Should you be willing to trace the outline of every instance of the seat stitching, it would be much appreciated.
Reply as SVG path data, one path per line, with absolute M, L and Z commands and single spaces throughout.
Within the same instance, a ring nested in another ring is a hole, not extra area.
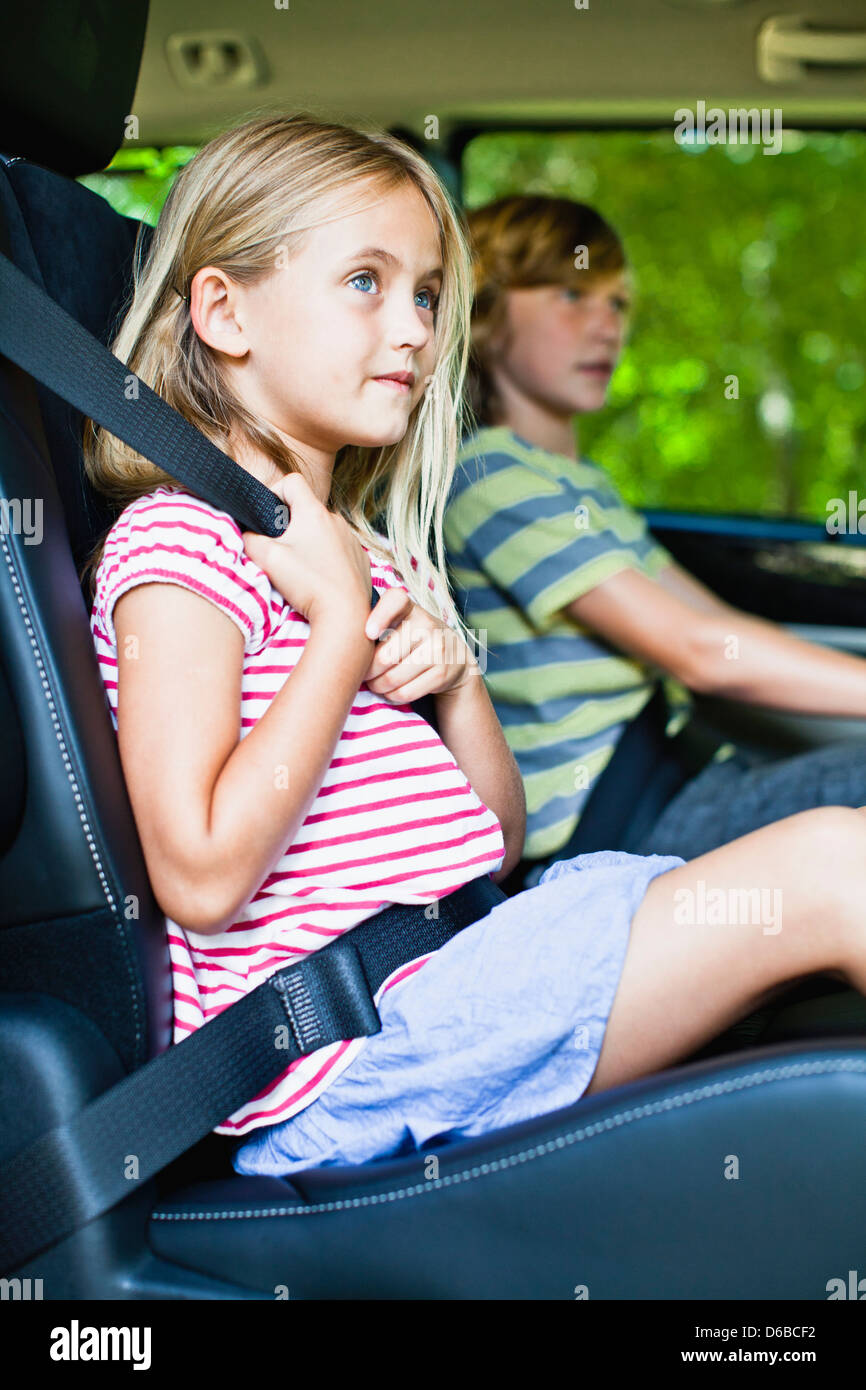
M 141 1020 L 135 976 L 131 968 L 125 934 L 114 897 L 102 865 L 95 839 L 88 821 L 85 805 L 79 789 L 71 759 L 68 752 L 43 661 L 18 578 L 5 532 L 0 529 L 0 541 L 7 567 L 34 657 L 67 776 L 92 860 L 125 949 L 122 953 L 129 978 L 133 1009 L 133 1019 L 136 1053 L 141 1045 Z
M 866 1072 L 866 1060 L 845 1059 L 836 1061 L 799 1063 L 748 1074 L 676 1094 L 648 1104 L 625 1110 L 539 1145 L 459 1172 L 392 1191 L 312 1205 L 231 1211 L 152 1212 L 151 1221 L 218 1220 L 310 1215 L 379 1204 L 416 1196 L 478 1178 L 532 1160 L 622 1125 L 631 1123 L 675 1108 L 688 1106 L 733 1091 L 774 1081 L 829 1071 Z

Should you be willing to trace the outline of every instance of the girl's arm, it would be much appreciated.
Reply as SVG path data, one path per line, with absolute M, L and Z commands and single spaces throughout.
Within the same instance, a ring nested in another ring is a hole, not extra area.
M 124 774 L 153 890 L 164 913 L 184 928 L 207 935 L 225 930 L 267 877 L 302 824 L 321 785 L 375 645 L 364 636 L 367 596 L 320 613 L 296 666 L 257 724 L 242 741 L 238 738 L 244 637 L 229 617 L 204 598 L 177 585 L 152 583 L 133 588 L 115 603 L 114 616 L 118 653 L 118 740 Z
M 747 614 L 726 604 L 694 580 L 688 599 L 682 580 L 674 579 L 679 592 L 630 569 L 613 576 L 571 603 L 565 611 L 578 623 L 596 633 L 618 649 L 665 670 L 694 691 L 790 711 L 846 717 L 866 717 L 866 662 L 858 656 L 832 651 L 789 634 L 774 623 Z
M 496 715 L 479 669 L 475 675 L 457 689 L 436 693 L 434 697 L 439 735 L 468 779 L 477 796 L 499 818 L 506 849 L 503 865 L 490 877 L 497 883 L 508 875 L 522 857 L 526 826 L 525 794 L 521 775 Z

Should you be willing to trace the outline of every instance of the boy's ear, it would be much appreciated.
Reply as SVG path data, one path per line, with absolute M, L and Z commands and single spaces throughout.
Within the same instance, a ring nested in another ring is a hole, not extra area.
M 249 344 L 236 316 L 239 289 L 226 273 L 217 267 L 207 265 L 196 272 L 190 284 L 190 318 L 197 335 L 213 349 L 238 358 L 245 356 L 249 349 Z

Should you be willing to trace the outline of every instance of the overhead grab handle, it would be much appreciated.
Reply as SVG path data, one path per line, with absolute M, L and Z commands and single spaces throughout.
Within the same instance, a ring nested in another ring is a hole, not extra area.
M 821 27 L 800 16 L 783 15 L 768 19 L 760 29 L 757 42 L 757 67 L 762 79 L 776 83 L 799 83 L 809 78 L 811 67 L 836 68 L 849 75 L 858 68 L 866 68 L 866 30 Z

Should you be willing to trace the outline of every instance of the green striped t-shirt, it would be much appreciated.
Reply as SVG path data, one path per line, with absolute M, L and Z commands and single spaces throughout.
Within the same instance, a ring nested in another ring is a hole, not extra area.
M 454 593 L 468 625 L 482 642 L 480 658 L 488 691 L 523 778 L 527 804 L 526 858 L 544 858 L 566 845 L 592 787 L 611 758 L 621 734 L 649 700 L 662 673 L 615 650 L 562 611 L 571 602 L 622 570 L 635 569 L 653 578 L 673 559 L 650 535 L 644 518 L 625 503 L 601 468 L 583 458 L 579 462 L 532 445 L 506 427 L 484 428 L 463 443 L 446 510 L 445 538 Z M 667 727 L 670 734 L 686 717 L 688 694 L 678 683 L 665 679 L 666 693 L 676 712 Z

